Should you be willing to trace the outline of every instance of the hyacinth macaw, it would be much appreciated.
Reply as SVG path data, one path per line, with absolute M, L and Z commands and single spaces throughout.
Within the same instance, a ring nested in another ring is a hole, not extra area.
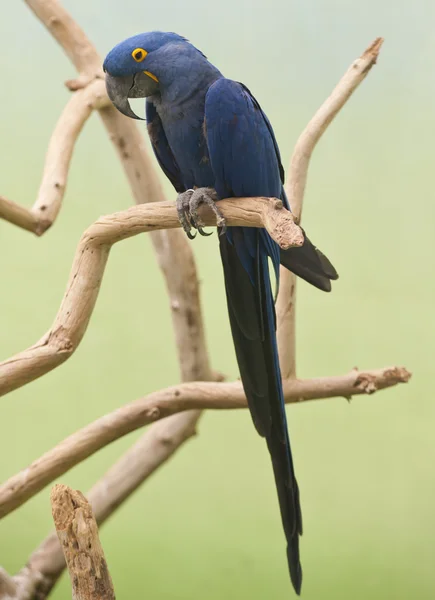
M 243 84 L 227 79 L 188 40 L 174 33 L 149 32 L 134 36 L 116 45 L 103 61 L 108 95 L 117 109 L 127 117 L 138 118 L 129 105 L 129 98 L 146 98 L 146 116 L 148 131 L 157 160 L 178 193 L 177 208 L 181 224 L 191 239 L 191 226 L 205 236 L 197 210 L 201 202 L 210 205 L 216 215 L 230 322 L 240 374 L 254 424 L 259 434 L 265 438 L 271 457 L 278 495 L 283 526 L 287 542 L 287 556 L 291 580 L 298 595 L 301 589 L 302 575 L 299 554 L 299 537 L 303 531 L 298 488 L 290 448 L 277 348 L 275 310 L 269 271 L 269 258 L 278 280 L 280 263 L 321 290 L 330 291 L 331 281 L 339 277 L 330 262 L 306 237 L 302 247 L 282 251 L 265 230 L 245 227 L 227 227 L 215 201 L 223 198 L 263 196 L 281 198 L 287 210 L 291 210 L 283 188 L 284 173 L 277 144 L 271 124 L 254 97 Z

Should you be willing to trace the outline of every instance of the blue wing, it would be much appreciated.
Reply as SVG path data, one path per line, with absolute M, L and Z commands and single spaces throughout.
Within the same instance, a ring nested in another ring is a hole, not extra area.
M 215 187 L 219 197 L 262 195 L 280 197 L 282 192 L 283 171 L 276 142 L 272 128 L 257 102 L 242 84 L 223 78 L 216 81 L 209 89 L 206 96 L 205 112 L 207 140 L 212 168 L 216 178 Z
M 223 78 L 215 82 L 209 89 L 206 97 L 205 112 L 206 134 L 211 164 L 215 178 L 215 188 L 219 197 L 266 196 L 280 198 L 283 194 L 282 180 L 284 174 L 277 145 L 272 128 L 257 102 L 242 84 Z M 239 245 L 240 259 L 253 282 L 255 265 L 252 261 L 255 253 L 257 233 L 249 228 L 229 229 L 227 236 L 232 243 L 234 236 L 243 241 Z M 266 233 L 262 232 L 261 238 L 267 254 L 271 256 L 277 276 L 279 264 L 279 248 Z M 250 249 L 247 255 L 244 249 Z
M 281 183 L 284 184 L 285 180 L 285 172 L 282 164 L 280 152 L 278 144 L 271 124 L 266 114 L 262 110 L 260 105 L 250 91 L 244 84 L 240 84 L 244 90 L 249 96 L 257 109 L 261 112 L 262 116 L 267 127 L 273 143 L 276 156 L 278 163 Z M 287 208 L 290 209 L 284 190 L 283 191 L 285 198 Z
M 259 104 L 246 87 L 239 83 L 226 79 L 219 79 L 210 88 L 206 97 L 206 133 L 211 163 L 215 177 L 215 187 L 219 197 L 246 196 L 267 196 L 281 198 L 286 208 L 291 210 L 283 187 L 284 171 L 277 142 L 271 124 Z M 300 248 L 291 248 L 287 250 L 280 250 L 273 246 L 267 237 L 263 239 L 276 271 L 279 263 L 321 290 L 330 292 L 332 280 L 339 278 L 336 270 L 327 258 L 305 237 L 304 245 Z M 254 238 L 253 234 L 248 233 L 247 244 Z M 249 264 L 245 260 L 245 266 L 249 272 Z
M 184 192 L 186 189 L 183 183 L 180 171 L 169 144 L 160 118 L 154 105 L 151 101 L 146 100 L 146 116 L 148 132 L 154 153 L 158 161 L 160 166 L 178 193 Z

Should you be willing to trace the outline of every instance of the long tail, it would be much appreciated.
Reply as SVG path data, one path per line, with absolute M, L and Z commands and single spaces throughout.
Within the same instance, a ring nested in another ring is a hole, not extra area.
M 276 271 L 280 260 L 278 248 L 265 231 L 245 228 L 231 228 L 227 236 L 220 236 L 220 245 L 231 328 L 241 377 L 254 423 L 259 434 L 265 437 L 272 461 L 283 526 L 287 542 L 287 555 L 291 580 L 296 593 L 301 594 L 302 572 L 299 554 L 299 537 L 302 533 L 302 522 L 298 487 L 294 471 L 288 434 L 276 340 L 275 311 L 269 274 L 268 259 L 272 258 Z

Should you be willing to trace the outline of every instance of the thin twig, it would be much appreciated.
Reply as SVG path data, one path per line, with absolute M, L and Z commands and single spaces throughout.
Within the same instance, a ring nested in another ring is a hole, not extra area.
M 42 180 L 36 201 L 31 211 L 41 220 L 46 219 L 51 225 L 57 217 L 66 188 L 69 169 L 76 142 L 83 127 L 94 110 L 103 104 L 106 94 L 104 80 L 95 80 L 90 85 L 74 94 L 70 99 L 60 117 L 54 130 L 47 150 Z
M 53 488 L 50 496 L 54 523 L 65 558 L 71 581 L 73 600 L 116 600 L 113 586 L 99 537 L 97 524 L 90 505 L 86 499 L 79 491 L 75 491 L 64 485 L 58 484 Z
M 241 383 L 194 382 L 181 384 L 150 394 L 144 398 L 128 404 L 94 422 L 68 437 L 25 469 L 0 486 L 0 518 L 17 508 L 56 478 L 103 447 L 125 435 L 141 427 L 182 411 L 212 409 L 222 410 L 246 408 L 247 404 Z M 393 367 L 376 370 L 360 372 L 355 369 L 346 375 L 303 380 L 289 380 L 283 382 L 286 403 L 296 403 L 312 400 L 339 396 L 349 398 L 353 395 L 373 393 L 378 390 L 409 381 L 410 373 L 404 368 Z
M 15 596 L 17 592 L 17 585 L 13 578 L 0 566 L 0 600 L 6 600 L 7 598 L 11 598 Z
M 353 93 L 366 77 L 376 62 L 383 42 L 383 38 L 377 38 L 364 52 L 361 56 L 352 63 L 331 94 L 319 108 L 298 139 L 291 158 L 286 189 L 291 209 L 295 217 L 296 222 L 300 222 L 310 159 L 317 143 L 329 125 L 348 100 Z M 296 377 L 295 351 L 296 345 L 295 324 L 296 276 L 284 268 L 280 266 L 280 288 L 276 306 L 277 314 L 277 335 L 281 370 L 283 379 Z
M 94 109 L 99 107 L 106 94 L 103 80 L 96 80 L 90 85 L 74 94 L 66 106 L 59 119 L 51 137 L 46 156 L 41 184 L 35 204 L 29 209 L 0 196 L 0 218 L 10 222 L 37 235 L 42 235 L 53 223 L 58 215 L 65 192 L 68 174 L 74 147 L 82 128 Z
M 297 142 L 291 160 L 288 187 L 288 196 L 291 208 L 297 222 L 299 222 L 301 217 L 303 199 L 307 180 L 309 163 L 315 146 L 329 125 L 357 88 L 367 76 L 372 68 L 376 63 L 384 38 L 377 38 L 348 69 L 330 95 L 317 111 L 302 133 Z

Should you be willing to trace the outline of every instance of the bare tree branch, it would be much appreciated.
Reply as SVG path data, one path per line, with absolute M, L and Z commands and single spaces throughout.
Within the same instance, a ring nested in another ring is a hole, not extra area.
M 79 26 L 57 0 L 26 0 L 27 4 L 59 43 L 78 70 L 79 75 L 76 79 L 65 82 L 70 91 L 81 91 L 83 96 L 90 97 L 89 101 L 79 107 L 85 111 L 79 130 L 93 108 L 98 110 L 110 138 L 117 150 L 137 203 L 164 200 L 162 188 L 155 170 L 148 156 L 143 137 L 135 123 L 119 114 L 109 101 L 104 85 L 101 58 L 93 45 Z M 66 181 L 58 188 L 52 190 L 51 166 L 47 156 L 38 202 L 33 209 L 24 208 L 0 196 L 0 217 L 40 235 L 52 224 L 59 211 L 67 177 L 59 178 Z M 66 167 L 62 173 L 66 175 L 69 161 L 62 160 L 63 150 L 62 122 L 59 122 L 50 144 L 50 156 L 58 159 Z M 168 239 L 171 248 L 172 241 L 182 237 L 181 231 L 175 234 L 153 236 Z M 39 214 L 39 207 L 44 205 L 43 214 Z M 46 211 L 50 211 L 52 218 L 48 220 Z M 76 140 L 71 138 L 72 147 Z M 189 242 L 183 240 L 187 248 Z M 44 192 L 48 192 L 46 198 Z
M 35 204 L 31 210 L 42 220 L 46 219 L 51 225 L 57 217 L 66 188 L 70 164 L 74 148 L 79 135 L 84 125 L 94 110 L 103 104 L 106 96 L 104 80 L 95 80 L 87 87 L 79 91 L 72 96 L 61 115 L 52 135 L 47 151 L 43 173 L 43 177 Z
M 18 574 L 12 577 L 6 571 L 0 567 L 0 600 L 44 600 L 46 596 L 38 593 L 44 589 L 44 577 L 40 572 L 32 571 L 26 565 Z M 56 540 L 59 553 L 63 557 L 61 549 L 56 536 Z
M 0 599 L 6 600 L 6 598 L 15 596 L 17 591 L 17 585 L 13 578 L 0 566 Z
M 0 217 L 20 227 L 39 235 L 43 234 L 53 223 L 59 212 L 65 191 L 72 154 L 78 137 L 85 123 L 95 108 L 99 107 L 106 97 L 104 82 L 96 79 L 91 85 L 75 93 L 66 106 L 60 117 L 51 137 L 46 156 L 42 180 L 36 201 L 32 208 L 28 209 L 0 196 Z
M 247 408 L 247 404 L 243 389 L 239 382 L 229 383 L 195 382 L 182 384 L 149 394 L 144 398 L 128 404 L 101 418 L 70 436 L 18 474 L 12 477 L 0 487 L 0 518 L 17 508 L 56 478 L 103 447 L 136 429 L 182 411 L 190 410 Z M 293 403 L 316 399 L 343 396 L 347 398 L 359 394 L 370 394 L 380 389 L 407 382 L 411 374 L 404 368 L 393 367 L 379 370 L 361 372 L 354 370 L 346 375 L 304 380 L 288 380 L 283 382 L 286 402 Z
M 52 513 L 58 537 L 64 554 L 72 585 L 72 600 L 116 600 L 113 586 L 98 533 L 98 528 L 90 504 L 82 494 L 58 483 L 52 490 L 51 495 Z
M 383 38 L 377 38 L 364 52 L 360 58 L 356 59 L 348 69 L 331 94 L 320 107 L 306 127 L 297 142 L 291 159 L 290 168 L 291 175 L 289 179 L 288 192 L 289 201 L 296 221 L 300 221 L 302 210 L 302 205 L 307 179 L 309 163 L 315 146 L 329 125 L 357 88 L 367 76 L 371 69 L 375 65 L 383 42 Z
M 296 276 L 284 267 L 280 265 L 280 279 L 278 297 L 276 302 L 277 332 L 278 351 L 280 363 L 281 372 L 283 379 L 296 378 L 296 332 L 295 315 L 296 293 Z
M 0 195 L 0 218 L 31 232 L 37 232 L 39 225 L 39 218 L 33 213 L 31 209 L 21 206 L 10 200 Z M 47 229 L 44 222 L 45 229 Z
M 77 70 L 82 75 L 88 75 L 91 80 L 101 73 L 101 59 L 95 48 L 79 25 L 57 0 L 25 0 L 26 3 L 36 16 L 47 28 L 50 33 L 56 40 L 63 49 Z
M 101 526 L 126 499 L 156 470 L 173 455 L 182 444 L 195 434 L 195 420 L 192 416 L 199 415 L 201 411 L 189 411 L 162 420 L 151 427 L 109 470 L 93 487 L 86 495 L 92 507 L 97 523 Z M 52 532 L 31 555 L 25 567 L 15 576 L 11 577 L 3 571 L 7 582 L 18 590 L 12 600 L 45 600 L 62 573 L 66 565 L 56 532 Z M 6 600 L 0 593 L 0 600 Z
M 37 378 L 64 362 L 75 351 L 85 332 L 95 304 L 101 283 L 110 248 L 115 243 L 143 232 L 180 227 L 174 203 L 154 203 L 132 207 L 128 210 L 101 218 L 84 233 L 78 247 L 64 298 L 52 328 L 42 339 L 33 346 L 0 364 L 0 396 Z M 283 247 L 297 246 L 303 244 L 303 235 L 298 226 L 294 225 L 291 214 L 282 208 L 282 201 L 258 198 L 245 201 L 240 199 L 220 201 L 220 208 L 229 225 L 243 225 L 267 228 L 272 237 Z M 202 212 L 205 223 L 209 225 L 215 224 L 215 215 L 205 206 Z M 179 344 L 185 339 L 184 332 L 180 330 Z M 196 308 L 186 303 L 186 309 L 192 311 Z M 189 295 L 192 289 L 188 288 L 184 293 Z
M 366 77 L 376 62 L 383 42 L 383 38 L 377 38 L 348 69 L 331 94 L 317 111 L 300 136 L 294 149 L 290 164 L 286 191 L 293 214 L 297 223 L 301 221 L 303 201 L 308 173 L 309 164 L 314 148 L 329 125 L 359 85 Z M 295 326 L 296 276 L 283 267 L 280 267 L 280 288 L 276 306 L 277 314 L 277 335 L 281 370 L 283 379 L 296 377 L 295 352 L 296 345 Z

